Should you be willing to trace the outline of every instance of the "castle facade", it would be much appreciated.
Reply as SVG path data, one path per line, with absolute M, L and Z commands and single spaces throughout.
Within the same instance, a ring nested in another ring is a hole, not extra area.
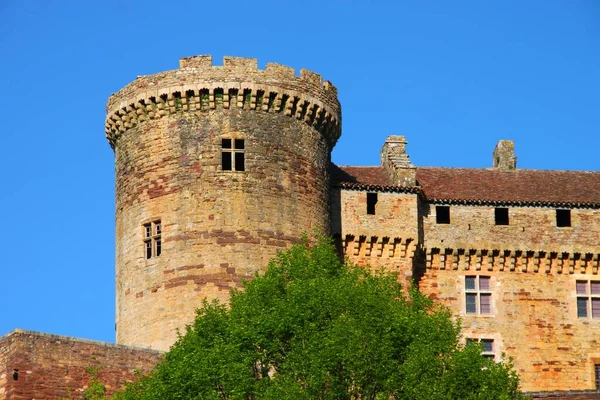
M 380 167 L 338 166 L 331 163 L 331 152 L 341 133 L 341 110 L 335 87 L 315 73 L 270 63 L 261 71 L 255 59 L 225 57 L 222 66 L 213 66 L 211 56 L 182 58 L 179 69 L 138 78 L 108 99 L 105 131 L 115 153 L 117 254 L 116 265 L 117 304 L 116 317 L 117 346 L 19 331 L 0 338 L 0 394 L 9 399 L 58 398 L 50 383 L 45 395 L 26 397 L 15 374 L 43 381 L 51 363 L 76 364 L 77 376 L 58 377 L 52 369 L 53 382 L 70 381 L 75 392 L 84 385 L 81 370 L 89 353 L 112 355 L 105 371 L 110 391 L 132 378 L 133 369 L 148 370 L 161 356 L 156 350 L 167 350 L 176 338 L 176 331 L 192 321 L 202 298 L 227 300 L 230 290 L 263 269 L 276 252 L 298 242 L 304 232 L 318 231 L 333 235 L 341 255 L 360 265 L 397 272 L 406 285 L 414 284 L 428 296 L 448 307 L 462 322 L 464 340 L 481 342 L 485 356 L 498 360 L 512 355 L 524 389 L 538 398 L 600 398 L 600 172 L 518 170 L 512 141 L 500 141 L 494 150 L 490 169 L 418 167 L 411 164 L 404 136 L 390 136 L 382 146 Z M 87 347 L 65 362 L 66 350 L 52 351 L 62 345 L 77 349 Z M 38 365 L 40 351 L 47 355 L 43 366 Z

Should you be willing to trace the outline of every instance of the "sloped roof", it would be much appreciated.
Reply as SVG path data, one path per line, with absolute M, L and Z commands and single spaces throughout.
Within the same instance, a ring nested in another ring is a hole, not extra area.
M 600 172 L 536 170 L 518 169 L 513 170 L 464 168 L 416 167 L 416 176 L 419 189 L 428 200 L 433 202 L 522 205 L 586 207 L 600 207 Z M 331 174 L 335 185 L 343 188 L 368 189 L 375 190 L 378 186 L 387 191 L 394 191 L 395 186 L 390 183 L 382 167 L 350 167 L 343 166 L 335 168 L 340 172 Z
M 600 172 L 533 170 L 518 169 L 512 170 L 423 167 L 417 169 L 417 182 L 422 186 L 426 197 L 431 201 L 439 200 L 544 204 L 600 205 Z

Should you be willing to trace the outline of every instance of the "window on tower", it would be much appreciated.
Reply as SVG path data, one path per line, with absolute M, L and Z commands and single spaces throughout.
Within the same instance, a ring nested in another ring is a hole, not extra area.
M 222 151 L 221 153 L 222 157 L 222 171 L 245 171 L 245 143 L 244 139 L 239 139 L 223 138 L 221 143 Z
M 162 230 L 161 220 L 156 220 L 151 222 L 143 224 L 143 232 L 144 254 L 145 258 L 149 259 L 160 256 L 162 252 L 162 242 L 161 238 Z

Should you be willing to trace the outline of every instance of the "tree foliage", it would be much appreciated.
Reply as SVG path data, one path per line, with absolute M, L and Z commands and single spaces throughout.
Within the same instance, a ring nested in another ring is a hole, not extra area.
M 460 327 L 446 309 L 433 303 L 416 290 L 403 291 L 395 274 L 381 272 L 373 273 L 339 260 L 332 246 L 324 239 L 311 248 L 306 242 L 279 254 L 270 264 L 266 273 L 244 284 L 244 289 L 233 293 L 229 306 L 205 302 L 198 312 L 194 324 L 188 327 L 155 370 L 112 398 L 117 400 L 162 399 L 298 399 L 520 399 L 517 376 L 510 363 L 496 363 L 481 356 L 479 346 L 462 346 L 459 341 Z

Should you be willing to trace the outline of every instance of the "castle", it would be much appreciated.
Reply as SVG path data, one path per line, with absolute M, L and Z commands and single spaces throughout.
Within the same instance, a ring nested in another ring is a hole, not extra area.
M 522 389 L 537 398 L 600 399 L 600 172 L 519 170 L 512 141 L 500 141 L 493 152 L 492 168 L 480 169 L 417 167 L 410 163 L 404 136 L 390 136 L 382 146 L 380 167 L 338 166 L 331 163 L 331 151 L 341 134 L 341 110 L 334 85 L 312 72 L 270 63 L 261 71 L 255 59 L 225 57 L 222 66 L 213 66 L 209 55 L 181 59 L 179 69 L 138 78 L 108 99 L 105 130 L 115 154 L 116 188 L 116 329 L 117 345 L 16 330 L 0 338 L 0 397 L 8 399 L 55 399 L 69 396 L 80 397 L 88 379 L 86 367 L 96 365 L 109 393 L 134 378 L 134 370 L 150 370 L 177 337 L 175 331 L 191 321 L 202 298 L 227 300 L 231 289 L 264 268 L 277 251 L 299 241 L 303 233 L 317 230 L 333 235 L 341 255 L 361 265 L 395 271 L 407 285 L 414 281 L 422 292 L 448 307 L 462 322 L 465 341 L 481 341 L 485 356 L 500 360 L 503 352 L 515 358 L 515 367 L 522 380 Z

